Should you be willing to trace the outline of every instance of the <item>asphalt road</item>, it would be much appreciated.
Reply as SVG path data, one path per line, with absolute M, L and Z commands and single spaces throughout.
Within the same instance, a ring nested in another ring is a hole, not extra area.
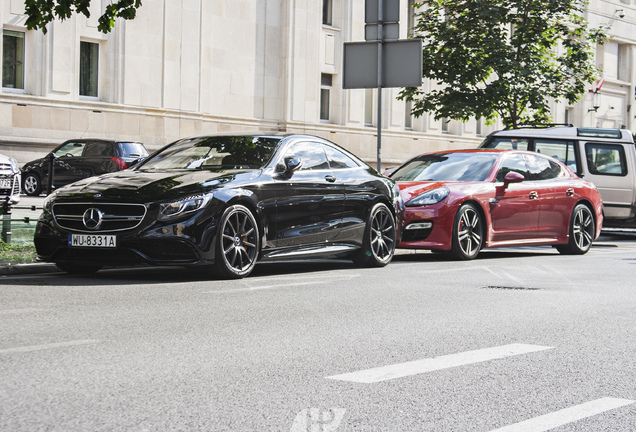
M 336 431 L 515 431 L 538 431 L 561 425 L 557 431 L 636 431 L 636 295 L 633 281 L 636 273 L 636 237 L 603 237 L 586 256 L 561 256 L 550 248 L 509 249 L 482 253 L 480 260 L 459 263 L 431 253 L 401 254 L 385 269 L 360 269 L 345 261 L 259 264 L 251 277 L 238 281 L 212 281 L 182 268 L 105 270 L 92 277 L 68 276 L 60 273 L 0 277 L 0 431 Z

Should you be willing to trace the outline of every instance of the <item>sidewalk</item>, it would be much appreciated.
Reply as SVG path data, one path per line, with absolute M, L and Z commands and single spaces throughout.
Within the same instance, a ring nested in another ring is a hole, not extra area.
M 60 271 L 55 264 L 47 263 L 35 263 L 31 264 L 20 264 L 0 266 L 0 276 L 18 275 L 29 274 L 38 274 L 45 273 L 60 272 Z

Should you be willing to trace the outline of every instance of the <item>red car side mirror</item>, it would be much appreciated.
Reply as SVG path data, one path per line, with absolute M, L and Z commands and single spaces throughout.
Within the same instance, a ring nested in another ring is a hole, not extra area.
M 517 172 L 513 171 L 511 171 L 506 174 L 504 178 L 504 187 L 506 187 L 510 184 L 513 183 L 517 183 L 521 182 L 525 180 L 525 177 L 521 174 Z

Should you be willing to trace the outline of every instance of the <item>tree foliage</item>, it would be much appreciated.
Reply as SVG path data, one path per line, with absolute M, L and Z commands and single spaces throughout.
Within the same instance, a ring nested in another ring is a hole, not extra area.
M 90 13 L 89 9 L 91 0 L 25 0 L 25 11 L 27 16 L 26 27 L 31 30 L 36 29 L 40 29 L 43 33 L 47 32 L 46 26 L 52 21 L 57 18 L 63 20 L 70 18 L 73 13 L 80 13 L 90 18 Z M 106 7 L 104 13 L 98 18 L 98 30 L 104 33 L 108 33 L 114 26 L 116 18 L 122 18 L 128 20 L 135 19 L 137 10 L 142 4 L 141 0 L 113 0 Z
M 400 94 L 400 98 L 413 102 L 413 115 L 420 116 L 425 112 L 433 112 L 436 119 L 445 118 L 465 121 L 473 117 L 486 119 L 489 124 L 499 116 L 506 126 L 515 126 L 525 122 L 550 122 L 549 100 L 576 102 L 584 92 L 586 84 L 592 82 L 597 74 L 593 52 L 596 43 L 602 43 L 604 36 L 602 29 L 589 30 L 583 17 L 586 5 L 583 0 L 431 0 L 415 5 L 421 12 L 416 15 L 415 36 L 423 38 L 423 76 L 439 84 L 426 93 L 420 88 L 406 88 Z

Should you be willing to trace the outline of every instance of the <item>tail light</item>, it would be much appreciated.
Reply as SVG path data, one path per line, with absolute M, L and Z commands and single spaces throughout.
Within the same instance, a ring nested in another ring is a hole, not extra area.
M 115 162 L 117 166 L 117 170 L 123 170 L 128 168 L 127 164 L 126 163 L 122 158 L 118 157 L 115 157 L 111 158 L 111 161 Z

